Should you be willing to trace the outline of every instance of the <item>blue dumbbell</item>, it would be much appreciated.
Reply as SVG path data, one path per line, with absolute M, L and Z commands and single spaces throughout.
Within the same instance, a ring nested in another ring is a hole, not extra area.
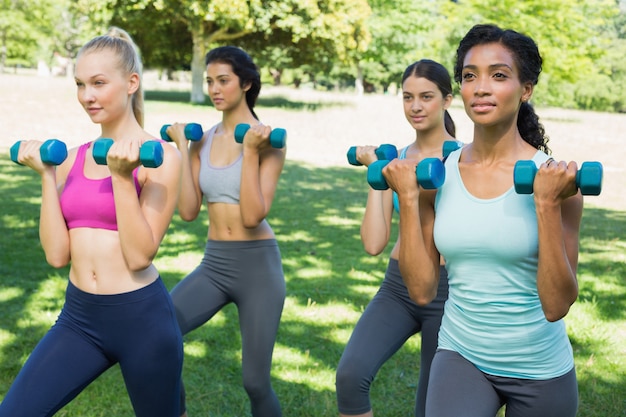
M 378 160 L 389 160 L 394 159 L 398 157 L 398 153 L 397 149 L 395 145 L 389 144 L 381 144 L 375 151 Z M 347 153 L 347 157 L 349 164 L 356 166 L 362 166 L 362 164 L 357 160 L 356 155 L 357 147 L 352 145 L 349 149 Z
M 590 161 L 582 164 L 576 175 L 576 185 L 580 190 L 583 195 L 592 195 L 596 196 L 600 194 L 602 188 L 603 174 L 603 167 L 600 162 Z M 533 194 L 533 185 L 536 173 L 538 169 L 534 161 L 530 160 L 523 160 L 515 162 L 514 171 L 514 183 L 515 191 L 519 194 Z
M 415 173 L 417 182 L 422 188 L 431 190 L 439 188 L 445 182 L 445 168 L 443 162 L 438 158 L 426 158 L 418 162 Z M 383 168 L 391 161 L 387 160 L 379 160 L 369 165 L 367 173 L 367 180 L 371 187 L 376 190 L 387 190 L 389 187 L 382 173 Z
M 143 143 L 140 148 L 139 158 L 143 166 L 149 168 L 155 168 L 160 166 L 163 162 L 164 152 L 161 142 L 154 140 L 150 140 Z M 92 153 L 93 157 L 97 164 L 103 165 L 107 165 L 107 154 L 114 141 L 109 138 L 101 138 L 94 141 Z
M 189 123 L 185 125 L 184 134 L 187 140 L 194 141 L 199 141 L 203 136 L 203 130 L 201 125 L 197 123 Z M 170 124 L 166 124 L 161 127 L 160 133 L 161 139 L 172 143 L 172 139 L 169 136 L 166 131 Z
M 66 144 L 57 139 L 49 139 L 44 141 L 40 147 L 40 156 L 43 163 L 50 165 L 59 165 L 66 159 L 68 154 Z M 10 149 L 10 156 L 12 161 L 21 165 L 18 160 L 19 149 L 22 141 L 17 141 Z
M 454 151 L 462 147 L 464 145 L 460 142 L 456 141 L 445 141 L 443 145 L 443 148 L 442 153 L 444 158 Z
M 282 128 L 274 128 L 270 133 L 269 137 L 270 145 L 274 148 L 282 148 L 285 146 L 286 138 L 286 130 Z M 246 133 L 249 130 L 250 126 L 249 124 L 238 124 L 235 128 L 234 135 L 236 143 L 243 143 L 243 140 Z

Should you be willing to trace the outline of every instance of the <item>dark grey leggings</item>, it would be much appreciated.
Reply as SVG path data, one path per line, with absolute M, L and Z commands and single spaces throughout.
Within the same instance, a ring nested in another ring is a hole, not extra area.
M 200 265 L 184 279 L 172 289 L 171 294 L 180 327 L 183 335 L 195 329 L 208 321 L 227 304 L 233 303 L 237 305 L 242 343 L 242 364 L 243 384 L 251 402 L 252 416 L 257 417 L 281 417 L 280 405 L 271 385 L 270 376 L 273 351 L 284 303 L 286 290 L 280 252 L 277 243 L 274 239 L 251 241 L 208 241 L 203 259 Z
M 368 305 L 355 327 L 337 367 L 336 378 L 337 403 L 339 412 L 346 415 L 362 414 L 371 410 L 369 393 L 371 385 L 381 366 L 402 347 L 409 337 L 421 331 L 421 356 L 420 373 L 415 405 L 415 416 L 423 417 L 431 361 L 437 348 L 438 336 L 445 301 L 448 295 L 448 287 L 447 272 L 443 266 L 440 270 L 440 280 L 437 297 L 429 305 L 421 307 L 412 301 L 400 274 L 397 260 L 390 259 L 384 280 L 377 293 Z
M 483 373 L 470 362 L 456 352 L 445 350 L 438 350 L 433 360 L 426 404 L 426 416 L 431 417 L 494 417 L 501 406 L 506 405 L 506 417 L 574 417 L 577 411 L 578 399 L 578 392 L 575 368 L 562 376 L 546 380 L 536 380 L 498 377 Z

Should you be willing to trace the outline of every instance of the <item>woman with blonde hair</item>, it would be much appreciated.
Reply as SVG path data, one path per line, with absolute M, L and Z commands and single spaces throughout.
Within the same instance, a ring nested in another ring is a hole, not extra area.
M 34 349 L 0 405 L 0 417 L 27 417 L 52 416 L 106 370 L 119 363 L 136 416 L 146 417 L 175 417 L 179 409 L 180 378 L 183 358 L 182 339 L 171 298 L 153 262 L 173 215 L 178 197 L 181 167 L 180 153 L 172 146 L 163 146 L 163 163 L 155 168 L 140 167 L 139 148 L 156 137 L 143 129 L 142 66 L 136 47 L 128 34 L 119 28 L 112 28 L 107 34 L 93 39 L 83 46 L 78 55 L 75 70 L 78 100 L 93 122 L 101 126 L 101 138 L 112 138 L 113 144 L 106 155 L 106 164 L 98 164 L 93 156 L 93 140 L 70 150 L 67 159 L 56 168 L 41 161 L 38 141 L 22 142 L 17 161 L 35 170 L 42 178 L 42 198 L 39 235 L 48 263 L 57 269 L 71 263 L 64 306 L 56 322 Z

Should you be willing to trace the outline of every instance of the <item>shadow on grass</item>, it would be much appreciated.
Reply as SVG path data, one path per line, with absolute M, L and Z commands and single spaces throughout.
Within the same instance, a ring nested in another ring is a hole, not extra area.
M 357 312 L 364 308 L 384 276 L 389 248 L 379 257 L 367 256 L 360 245 L 359 228 L 367 195 L 364 168 L 318 168 L 288 160 L 283 173 L 269 219 L 276 233 L 283 257 L 288 296 L 292 304 L 301 307 L 314 303 L 319 306 L 347 305 Z M 68 268 L 55 270 L 46 264 L 38 236 L 38 223 L 40 203 L 40 178 L 28 168 L 17 166 L 5 156 L 0 159 L 0 234 L 0 269 L 3 279 L 0 295 L 0 395 L 4 394 L 19 370 L 23 361 L 49 326 L 30 319 L 33 305 L 42 306 L 55 318 L 62 305 L 64 285 L 55 285 L 51 293 L 43 295 L 42 282 L 51 279 L 67 279 Z M 237 310 L 230 304 L 219 317 L 186 336 L 186 343 L 201 346 L 201 352 L 185 356 L 185 378 L 192 415 L 196 406 L 209 407 L 213 416 L 248 415 L 248 401 L 241 385 L 240 344 Z M 581 280 L 580 301 L 597 301 L 594 306 L 598 315 L 607 321 L 622 320 L 626 311 L 626 268 L 622 257 L 602 258 L 618 244 L 624 245 L 626 213 L 586 207 L 581 234 L 581 253 L 580 274 L 611 282 L 618 290 L 608 290 L 591 280 Z M 306 354 L 322 369 L 335 369 L 344 347 L 336 338 L 337 331 L 350 332 L 354 324 L 347 320 L 310 322 L 285 317 L 279 331 L 279 344 Z M 371 397 L 394 415 L 404 415 L 414 397 L 419 361 L 415 352 L 400 351 L 389 365 L 388 378 L 394 379 L 394 384 L 387 384 L 384 375 L 380 375 Z M 286 414 L 291 416 L 336 415 L 334 391 L 325 389 L 316 389 L 306 383 L 274 378 L 274 384 Z M 158 256 L 174 258 L 192 252 L 200 261 L 206 240 L 207 221 L 184 222 L 176 215 Z M 593 412 L 581 409 L 580 417 L 602 415 L 603 405 L 616 404 L 610 393 L 623 393 L 626 380 L 623 369 L 615 369 L 620 375 L 581 375 L 579 382 L 580 391 L 587 404 L 594 404 Z M 117 401 L 126 407 L 128 402 L 119 375 L 115 373 L 87 390 L 68 406 L 68 410 L 93 407 L 105 409 Z M 577 357 L 592 357 L 597 347 L 572 333 L 572 340 Z M 167 287 L 172 288 L 190 269 L 171 268 L 162 272 Z M 100 394 L 103 384 L 116 385 L 115 394 Z M 403 400 L 390 402 L 392 396 Z M 314 369 L 303 374 L 316 374 Z
M 626 276 L 626 263 L 624 259 L 626 228 L 626 212 L 621 212 L 598 208 L 585 207 L 580 236 L 580 247 L 581 255 L 578 270 L 580 281 L 579 301 L 595 303 L 598 315 L 605 320 L 622 320 L 626 318 L 626 286 L 624 280 Z
M 270 95 L 263 97 L 259 97 L 256 104 L 260 107 L 275 108 L 300 111 L 302 110 L 315 111 L 323 108 L 343 106 L 350 104 L 336 101 L 313 102 L 293 100 L 283 96 L 277 95 Z M 143 98 L 147 101 L 152 101 L 173 102 L 193 105 L 190 102 L 190 93 L 185 91 L 174 91 L 152 90 L 146 90 Z M 201 106 L 212 106 L 211 100 L 209 99 L 208 95 L 204 94 L 204 102 L 196 105 Z

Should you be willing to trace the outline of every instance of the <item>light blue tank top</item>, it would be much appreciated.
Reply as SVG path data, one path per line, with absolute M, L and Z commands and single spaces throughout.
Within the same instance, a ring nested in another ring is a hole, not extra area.
M 240 192 L 241 173 L 243 157 L 243 152 L 232 164 L 222 167 L 215 167 L 210 164 L 210 153 L 212 142 L 217 126 L 217 124 L 211 128 L 203 145 L 200 151 L 200 160 L 199 183 L 200 187 L 207 202 L 212 203 L 216 202 L 234 204 L 239 204 Z
M 572 349 L 563 320 L 552 322 L 547 321 L 542 310 L 538 294 L 536 278 L 538 265 L 538 230 L 533 195 L 520 195 L 515 192 L 513 186 L 505 193 L 493 199 L 479 199 L 469 194 L 462 181 L 458 166 L 461 149 L 450 154 L 445 163 L 446 181 L 436 196 L 434 235 L 436 246 L 445 259 L 449 277 L 449 294 L 439 334 L 439 348 L 458 352 L 485 373 L 505 377 L 528 379 L 547 379 L 564 375 L 574 366 Z M 538 150 L 533 159 L 538 166 L 549 157 Z

